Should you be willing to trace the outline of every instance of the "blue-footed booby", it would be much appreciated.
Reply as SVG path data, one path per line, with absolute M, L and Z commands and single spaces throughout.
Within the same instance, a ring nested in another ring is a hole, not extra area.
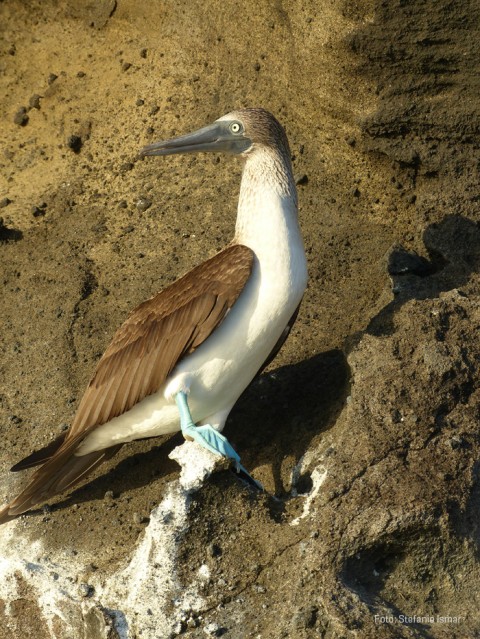
M 31 454 L 13 467 L 14 471 L 39 466 L 22 492 L 0 510 L 1 524 L 74 485 L 100 464 L 114 455 L 124 443 L 137 439 L 162 435 L 182 430 L 185 437 L 194 439 L 214 453 L 231 457 L 238 469 L 244 470 L 235 451 L 220 433 L 233 406 L 251 381 L 274 357 L 285 340 L 294 321 L 307 284 L 306 258 L 297 215 L 297 195 L 286 134 L 276 119 L 264 109 L 241 109 L 223 116 L 211 124 L 192 133 L 146 146 L 141 152 L 142 157 L 206 151 L 238 154 L 244 161 L 234 239 L 227 247 L 136 308 L 117 331 L 99 362 L 79 405 L 70 428 L 46 447 Z

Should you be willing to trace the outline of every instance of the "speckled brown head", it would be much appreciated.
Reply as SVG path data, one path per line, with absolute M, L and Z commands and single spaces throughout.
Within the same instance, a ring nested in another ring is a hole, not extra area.
M 219 122 L 225 121 L 230 122 L 230 128 L 233 122 L 237 121 L 242 128 L 243 132 L 243 136 L 251 141 L 251 146 L 246 149 L 247 153 L 253 148 L 261 146 L 288 152 L 289 153 L 288 141 L 284 129 L 273 115 L 269 112 L 262 108 L 249 108 L 232 112 L 218 119 Z

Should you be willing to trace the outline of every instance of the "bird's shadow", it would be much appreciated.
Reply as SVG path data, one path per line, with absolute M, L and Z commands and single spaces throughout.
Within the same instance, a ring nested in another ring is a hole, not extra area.
M 334 424 L 349 392 L 350 371 L 345 356 L 341 350 L 334 349 L 294 364 L 286 365 L 264 374 L 247 389 L 235 406 L 226 425 L 225 433 L 242 454 L 242 460 L 248 469 L 264 465 L 270 466 L 274 484 L 274 494 L 278 497 L 286 497 L 290 490 L 291 476 L 285 474 L 284 464 L 290 471 L 299 461 L 314 439 Z M 300 478 L 297 490 L 308 492 L 309 477 Z

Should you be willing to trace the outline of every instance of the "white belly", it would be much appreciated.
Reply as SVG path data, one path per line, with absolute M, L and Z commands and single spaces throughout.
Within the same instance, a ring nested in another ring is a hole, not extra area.
M 180 389 L 189 392 L 189 405 L 195 423 L 210 423 L 221 431 L 232 407 L 259 370 L 273 349 L 301 300 L 306 286 L 307 276 L 304 248 L 297 226 L 293 230 L 286 224 L 284 229 L 276 229 L 280 236 L 275 239 L 260 233 L 249 244 L 261 243 L 259 247 L 251 246 L 256 255 L 251 275 L 239 298 L 218 328 L 195 352 L 181 360 L 159 391 L 141 401 L 129 411 L 96 429 L 84 441 L 75 454 L 80 455 L 131 440 L 174 432 L 181 429 L 174 396 Z

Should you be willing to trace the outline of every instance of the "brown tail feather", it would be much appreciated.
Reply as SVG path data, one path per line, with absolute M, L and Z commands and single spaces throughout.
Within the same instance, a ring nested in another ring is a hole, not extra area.
M 62 445 L 68 432 L 66 431 L 60 434 L 57 438 L 41 449 L 35 451 L 11 467 L 11 472 L 17 472 L 42 464 L 49 460 L 57 451 Z
M 11 502 L 0 509 L 0 524 L 7 522 L 36 505 L 47 500 L 58 493 L 72 487 L 103 462 L 111 458 L 121 448 L 122 444 L 99 451 L 95 451 L 83 456 L 75 456 L 74 452 L 79 444 L 78 438 L 72 441 L 68 441 L 47 461 L 34 474 L 25 489 Z

